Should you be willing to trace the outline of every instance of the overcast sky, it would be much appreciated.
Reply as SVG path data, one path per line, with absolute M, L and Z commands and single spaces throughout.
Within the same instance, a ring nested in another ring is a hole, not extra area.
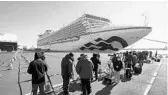
M 115 26 L 120 25 L 135 25 L 140 26 L 144 25 L 144 18 L 142 15 L 144 12 L 147 17 L 148 26 L 151 26 L 153 29 L 151 33 L 147 36 L 145 37 L 147 38 L 164 41 L 167 41 L 167 33 L 168 21 L 167 23 L 168 17 L 168 10 L 168 3 L 166 2 L 158 2 L 160 1 L 152 2 L 130 2 L 126 1 L 122 2 L 121 1 L 117 2 L 111 1 L 105 2 L 101 1 L 85 2 L 79 1 L 81 2 L 71 2 L 73 1 L 65 2 L 67 1 L 61 2 L 56 1 L 48 2 L 14 2 L 2 2 L 1 0 L 0 5 L 0 32 L 16 34 L 18 38 L 18 43 L 21 45 L 25 45 L 31 47 L 32 45 L 36 46 L 36 42 L 38 37 L 37 35 L 45 32 L 45 30 L 49 29 L 56 30 L 60 29 L 63 25 L 66 25 L 73 21 L 84 14 L 84 13 L 88 13 L 94 15 L 100 16 L 102 17 L 109 18 L 111 21 Z M 135 46 L 140 47 L 141 47 L 145 44 L 146 45 L 145 41 L 139 41 L 137 45 Z M 157 45 L 153 45 L 154 48 Z

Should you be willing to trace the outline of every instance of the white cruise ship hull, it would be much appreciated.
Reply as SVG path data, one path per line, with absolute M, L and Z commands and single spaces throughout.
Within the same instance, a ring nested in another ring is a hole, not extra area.
M 52 45 L 39 46 L 38 48 L 44 49 L 48 49 L 52 51 L 60 51 L 77 52 L 115 52 L 124 48 L 136 42 L 145 36 L 152 31 L 151 27 L 126 27 L 114 28 L 110 27 L 108 28 L 95 29 L 89 30 L 93 32 L 86 33 L 85 35 L 80 36 L 79 40 L 74 41 L 70 41 L 61 43 L 51 44 Z

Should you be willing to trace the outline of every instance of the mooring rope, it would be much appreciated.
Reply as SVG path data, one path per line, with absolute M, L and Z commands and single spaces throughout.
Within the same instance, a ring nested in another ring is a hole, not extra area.
M 24 95 L 23 94 L 20 82 L 20 60 L 19 60 L 18 73 L 18 83 L 20 91 L 20 95 Z

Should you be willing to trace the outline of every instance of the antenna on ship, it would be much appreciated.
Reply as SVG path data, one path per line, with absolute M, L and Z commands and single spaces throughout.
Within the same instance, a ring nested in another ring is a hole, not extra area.
M 144 25 L 147 26 L 148 26 L 147 17 L 144 12 L 142 15 L 143 17 L 144 15 Z

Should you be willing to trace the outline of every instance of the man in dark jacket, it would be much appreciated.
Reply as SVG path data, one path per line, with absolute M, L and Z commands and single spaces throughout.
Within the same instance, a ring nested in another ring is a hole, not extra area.
M 78 75 L 79 75 L 81 79 L 82 89 L 83 95 L 89 95 L 91 92 L 91 79 L 93 76 L 93 71 L 92 73 L 93 69 L 92 66 L 94 65 L 87 59 L 87 55 L 82 55 L 84 56 L 81 56 L 79 61 L 78 62 L 76 66 L 76 71 Z
M 135 66 L 137 62 L 137 57 L 135 52 L 134 51 L 132 58 L 132 65 L 133 71 L 135 68 Z
M 37 90 L 39 86 L 40 94 L 41 95 L 45 95 L 44 89 L 45 81 L 45 73 L 47 70 L 47 65 L 45 61 L 42 59 L 46 57 L 44 57 L 44 52 L 38 51 L 40 52 L 36 52 L 35 55 L 34 59 L 35 58 L 32 62 L 30 62 L 27 72 L 30 74 L 32 74 L 32 89 L 33 95 L 37 95 Z
M 125 56 L 125 64 L 126 68 L 131 68 L 132 66 L 132 52 L 129 52 L 127 56 Z
M 94 69 L 93 67 L 93 71 L 95 74 L 95 78 L 97 81 L 98 73 L 98 66 L 102 64 L 101 63 L 99 59 L 99 55 L 94 53 L 93 54 L 93 55 L 91 59 L 92 62 L 94 66 L 93 65 Z
M 68 95 L 69 93 L 68 88 L 69 90 L 69 84 L 71 77 L 72 79 L 73 73 L 73 58 L 74 60 L 73 56 L 75 56 L 71 53 L 67 54 L 62 60 L 61 65 L 61 73 L 63 80 L 63 91 L 65 95 Z

